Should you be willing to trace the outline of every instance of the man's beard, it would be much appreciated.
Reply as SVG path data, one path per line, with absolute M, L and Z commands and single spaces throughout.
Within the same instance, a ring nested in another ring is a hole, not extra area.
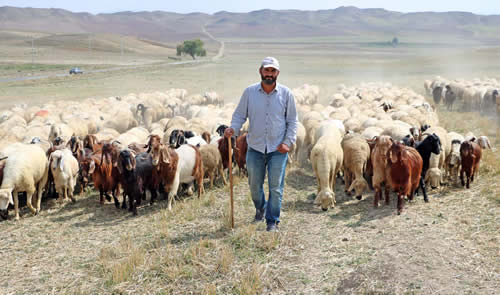
M 272 76 L 266 76 L 266 77 L 262 75 L 261 74 L 261 78 L 264 84 L 268 85 L 272 85 L 276 82 L 277 78 L 278 77 L 273 78 Z M 269 78 L 271 79 L 268 79 Z

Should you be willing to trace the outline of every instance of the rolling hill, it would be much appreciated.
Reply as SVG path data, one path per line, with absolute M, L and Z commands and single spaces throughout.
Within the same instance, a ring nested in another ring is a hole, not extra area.
M 234 13 L 223 11 L 213 14 L 196 13 L 184 14 L 160 11 L 144 12 L 122 12 L 106 14 L 75 13 L 61 9 L 18 8 L 5 6 L 0 8 L 0 29 L 34 31 L 53 33 L 79 33 L 114 34 L 134 36 L 140 39 L 147 39 L 170 43 L 192 38 L 204 38 L 201 27 L 206 26 L 207 30 L 217 37 L 224 38 L 296 38 L 319 37 L 355 38 L 401 36 L 407 39 L 422 41 L 439 42 L 446 40 L 490 44 L 500 44 L 500 15 L 478 15 L 467 12 L 445 12 L 441 13 L 431 12 L 403 13 L 379 9 L 361 9 L 354 7 L 340 7 L 335 9 L 314 11 L 286 10 L 261 10 L 244 13 Z

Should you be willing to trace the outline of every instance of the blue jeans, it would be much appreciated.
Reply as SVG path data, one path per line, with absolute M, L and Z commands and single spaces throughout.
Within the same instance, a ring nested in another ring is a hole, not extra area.
M 275 224 L 279 223 L 280 211 L 284 188 L 285 170 L 287 163 L 287 153 L 282 154 L 278 151 L 264 154 L 249 147 L 246 156 L 246 162 L 248 174 L 248 178 L 252 199 L 257 210 L 265 209 L 266 211 L 265 217 L 268 224 L 275 223 Z M 267 169 L 268 174 L 269 194 L 269 200 L 266 202 L 263 186 Z

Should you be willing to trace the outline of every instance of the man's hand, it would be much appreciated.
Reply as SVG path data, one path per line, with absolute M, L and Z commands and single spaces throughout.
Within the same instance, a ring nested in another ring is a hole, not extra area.
M 234 129 L 233 129 L 229 127 L 225 129 L 224 134 L 225 137 L 228 138 L 232 137 L 234 134 Z
M 281 144 L 277 147 L 277 149 L 278 151 L 283 154 L 284 153 L 290 152 L 289 151 L 290 149 L 287 144 L 283 143 Z

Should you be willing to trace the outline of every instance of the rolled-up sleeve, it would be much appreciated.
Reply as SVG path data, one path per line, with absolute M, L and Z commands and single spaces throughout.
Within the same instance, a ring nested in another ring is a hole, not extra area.
M 248 110 L 249 90 L 245 89 L 240 99 L 239 103 L 232 116 L 231 124 L 231 128 L 233 129 L 236 136 L 239 136 L 240 130 L 247 119 L 248 117 Z
M 288 100 L 286 112 L 286 129 L 285 138 L 283 142 L 284 143 L 289 147 L 291 147 L 291 145 L 295 143 L 296 139 L 298 122 L 298 118 L 294 97 L 292 93 L 293 92 L 289 92 L 287 99 Z

